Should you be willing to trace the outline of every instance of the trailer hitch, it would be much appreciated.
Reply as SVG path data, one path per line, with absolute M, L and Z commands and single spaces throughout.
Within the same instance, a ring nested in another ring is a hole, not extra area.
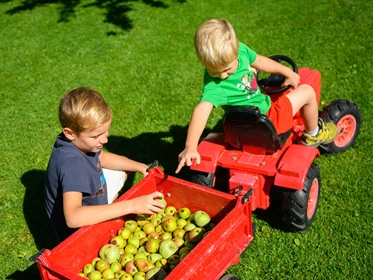
M 241 201 L 243 204 L 247 202 L 252 195 L 254 190 L 252 189 L 254 188 L 250 188 L 242 198 Z

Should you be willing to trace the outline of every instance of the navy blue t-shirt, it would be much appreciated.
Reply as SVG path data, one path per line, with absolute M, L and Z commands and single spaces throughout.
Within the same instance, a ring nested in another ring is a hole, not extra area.
M 100 152 L 85 154 L 76 147 L 61 133 L 56 139 L 49 162 L 46 175 L 45 200 L 45 206 L 47 214 L 52 223 L 54 229 L 56 233 L 58 241 L 61 242 L 78 229 L 69 228 L 66 224 L 63 209 L 63 193 L 72 191 L 82 193 L 82 206 L 93 205 L 99 205 L 108 204 L 107 195 L 107 187 L 106 182 L 99 159 Z

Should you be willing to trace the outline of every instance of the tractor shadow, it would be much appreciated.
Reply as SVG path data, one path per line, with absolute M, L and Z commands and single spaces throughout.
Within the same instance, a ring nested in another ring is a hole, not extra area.
M 127 31 L 133 28 L 132 20 L 126 15 L 133 10 L 131 7 L 131 3 L 136 1 L 141 2 L 151 7 L 164 9 L 169 7 L 169 5 L 162 1 L 152 0 L 97 0 L 93 2 L 85 5 L 82 8 L 96 7 L 102 9 L 105 16 L 104 22 L 110 23 L 120 27 L 123 31 Z M 75 17 L 75 11 L 82 1 L 78 0 L 67 0 L 63 1 L 57 0 L 24 0 L 17 6 L 7 11 L 6 14 L 12 15 L 26 11 L 30 11 L 36 8 L 52 4 L 57 5 L 59 13 L 59 18 L 58 22 L 68 22 Z M 177 4 L 181 4 L 187 1 L 185 0 L 173 0 Z M 107 35 L 116 35 L 116 32 L 108 32 Z M 8 0 L 0 0 L 0 3 L 11 2 Z

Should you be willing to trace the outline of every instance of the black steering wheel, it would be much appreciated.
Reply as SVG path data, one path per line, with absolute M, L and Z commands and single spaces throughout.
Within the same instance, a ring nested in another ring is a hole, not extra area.
M 257 70 L 256 79 L 257 79 L 257 83 L 260 88 L 262 92 L 269 94 L 275 94 L 284 92 L 288 90 L 291 86 L 292 85 L 289 85 L 282 87 L 281 86 L 285 80 L 285 76 L 277 74 L 272 74 L 267 78 L 266 78 L 259 80 L 259 76 L 260 72 L 261 71 Z M 275 55 L 268 57 L 275 61 L 279 63 L 282 61 L 284 61 L 291 65 L 293 71 L 298 74 L 298 68 L 295 62 L 290 58 L 286 56 L 282 55 Z M 281 88 L 272 89 L 268 89 L 268 87 L 279 87 Z

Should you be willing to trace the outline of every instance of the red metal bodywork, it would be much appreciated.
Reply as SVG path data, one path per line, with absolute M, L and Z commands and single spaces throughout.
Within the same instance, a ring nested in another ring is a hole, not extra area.
M 269 206 L 269 198 L 271 186 L 274 185 L 281 187 L 298 190 L 302 189 L 305 177 L 315 157 L 319 157 L 319 153 L 318 149 L 308 147 L 298 144 L 304 127 L 299 111 L 293 118 L 293 127 L 290 135 L 283 147 L 272 153 L 267 153 L 261 149 L 255 146 L 246 145 L 239 149 L 234 148 L 226 142 L 224 134 L 215 133 L 211 133 L 198 145 L 198 151 L 201 157 L 201 164 L 191 166 L 192 171 L 193 170 L 209 173 L 215 173 L 218 167 L 229 169 L 230 176 L 228 184 L 230 193 L 235 193 L 239 185 L 241 191 L 238 196 L 244 195 L 251 188 L 254 190 L 251 204 L 251 210 L 253 211 L 258 208 L 266 210 Z M 298 72 L 301 78 L 300 84 L 308 84 L 312 86 L 316 93 L 317 103 L 320 99 L 321 75 L 317 70 L 311 70 L 307 68 L 301 68 Z M 289 93 L 291 89 L 281 94 L 271 95 L 271 99 L 274 101 L 282 95 Z

